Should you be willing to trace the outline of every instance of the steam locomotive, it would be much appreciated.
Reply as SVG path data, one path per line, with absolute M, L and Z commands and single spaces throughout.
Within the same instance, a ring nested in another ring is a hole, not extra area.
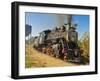
M 55 29 L 51 30 L 45 30 L 40 33 L 39 36 L 38 36 L 34 38 L 34 42 L 33 47 L 37 50 L 49 55 L 62 59 L 65 61 L 75 62 L 80 63 L 81 61 L 81 57 L 82 51 L 78 45 L 78 32 L 76 30 L 76 25 L 72 25 L 71 23 L 66 23 L 68 24 L 65 24 L 62 26 L 58 28 L 59 27 L 55 27 Z

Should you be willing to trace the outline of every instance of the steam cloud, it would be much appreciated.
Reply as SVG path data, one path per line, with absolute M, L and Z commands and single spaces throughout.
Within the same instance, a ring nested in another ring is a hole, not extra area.
M 57 15 L 58 27 L 60 27 L 64 25 L 66 23 L 70 23 L 71 25 L 72 21 L 72 15 Z

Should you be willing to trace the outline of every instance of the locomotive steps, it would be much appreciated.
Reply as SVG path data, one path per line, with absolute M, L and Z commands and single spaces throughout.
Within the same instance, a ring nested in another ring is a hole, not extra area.
M 67 62 L 64 62 L 64 61 L 54 57 L 44 54 L 38 51 L 33 48 L 32 49 L 32 45 L 27 45 L 26 48 L 25 61 L 25 67 L 27 68 L 40 67 L 53 67 L 66 66 L 77 66 L 78 64 L 71 63 Z

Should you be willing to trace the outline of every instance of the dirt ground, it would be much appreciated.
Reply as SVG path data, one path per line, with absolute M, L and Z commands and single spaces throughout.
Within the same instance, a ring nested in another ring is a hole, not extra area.
M 25 61 L 25 67 L 27 68 L 40 67 L 53 67 L 66 66 L 76 66 L 77 64 L 66 62 L 63 61 L 63 60 L 47 55 L 42 53 L 38 51 L 33 48 L 31 47 L 33 46 L 26 46 L 26 50 Z

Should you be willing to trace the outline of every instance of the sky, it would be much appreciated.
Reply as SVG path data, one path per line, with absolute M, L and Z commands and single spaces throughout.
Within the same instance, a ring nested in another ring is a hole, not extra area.
M 58 14 L 44 13 L 38 13 L 30 12 L 26 12 L 25 15 L 25 24 L 31 25 L 32 27 L 32 36 L 36 36 L 40 34 L 39 33 L 45 30 L 50 29 L 52 30 L 53 29 L 56 27 L 58 27 L 64 24 L 65 23 L 67 23 L 67 14 Z M 72 15 L 72 23 L 76 24 L 74 23 L 78 24 L 77 27 L 76 31 L 78 32 L 79 39 L 81 37 L 84 32 L 89 32 L 89 16 L 87 15 Z

